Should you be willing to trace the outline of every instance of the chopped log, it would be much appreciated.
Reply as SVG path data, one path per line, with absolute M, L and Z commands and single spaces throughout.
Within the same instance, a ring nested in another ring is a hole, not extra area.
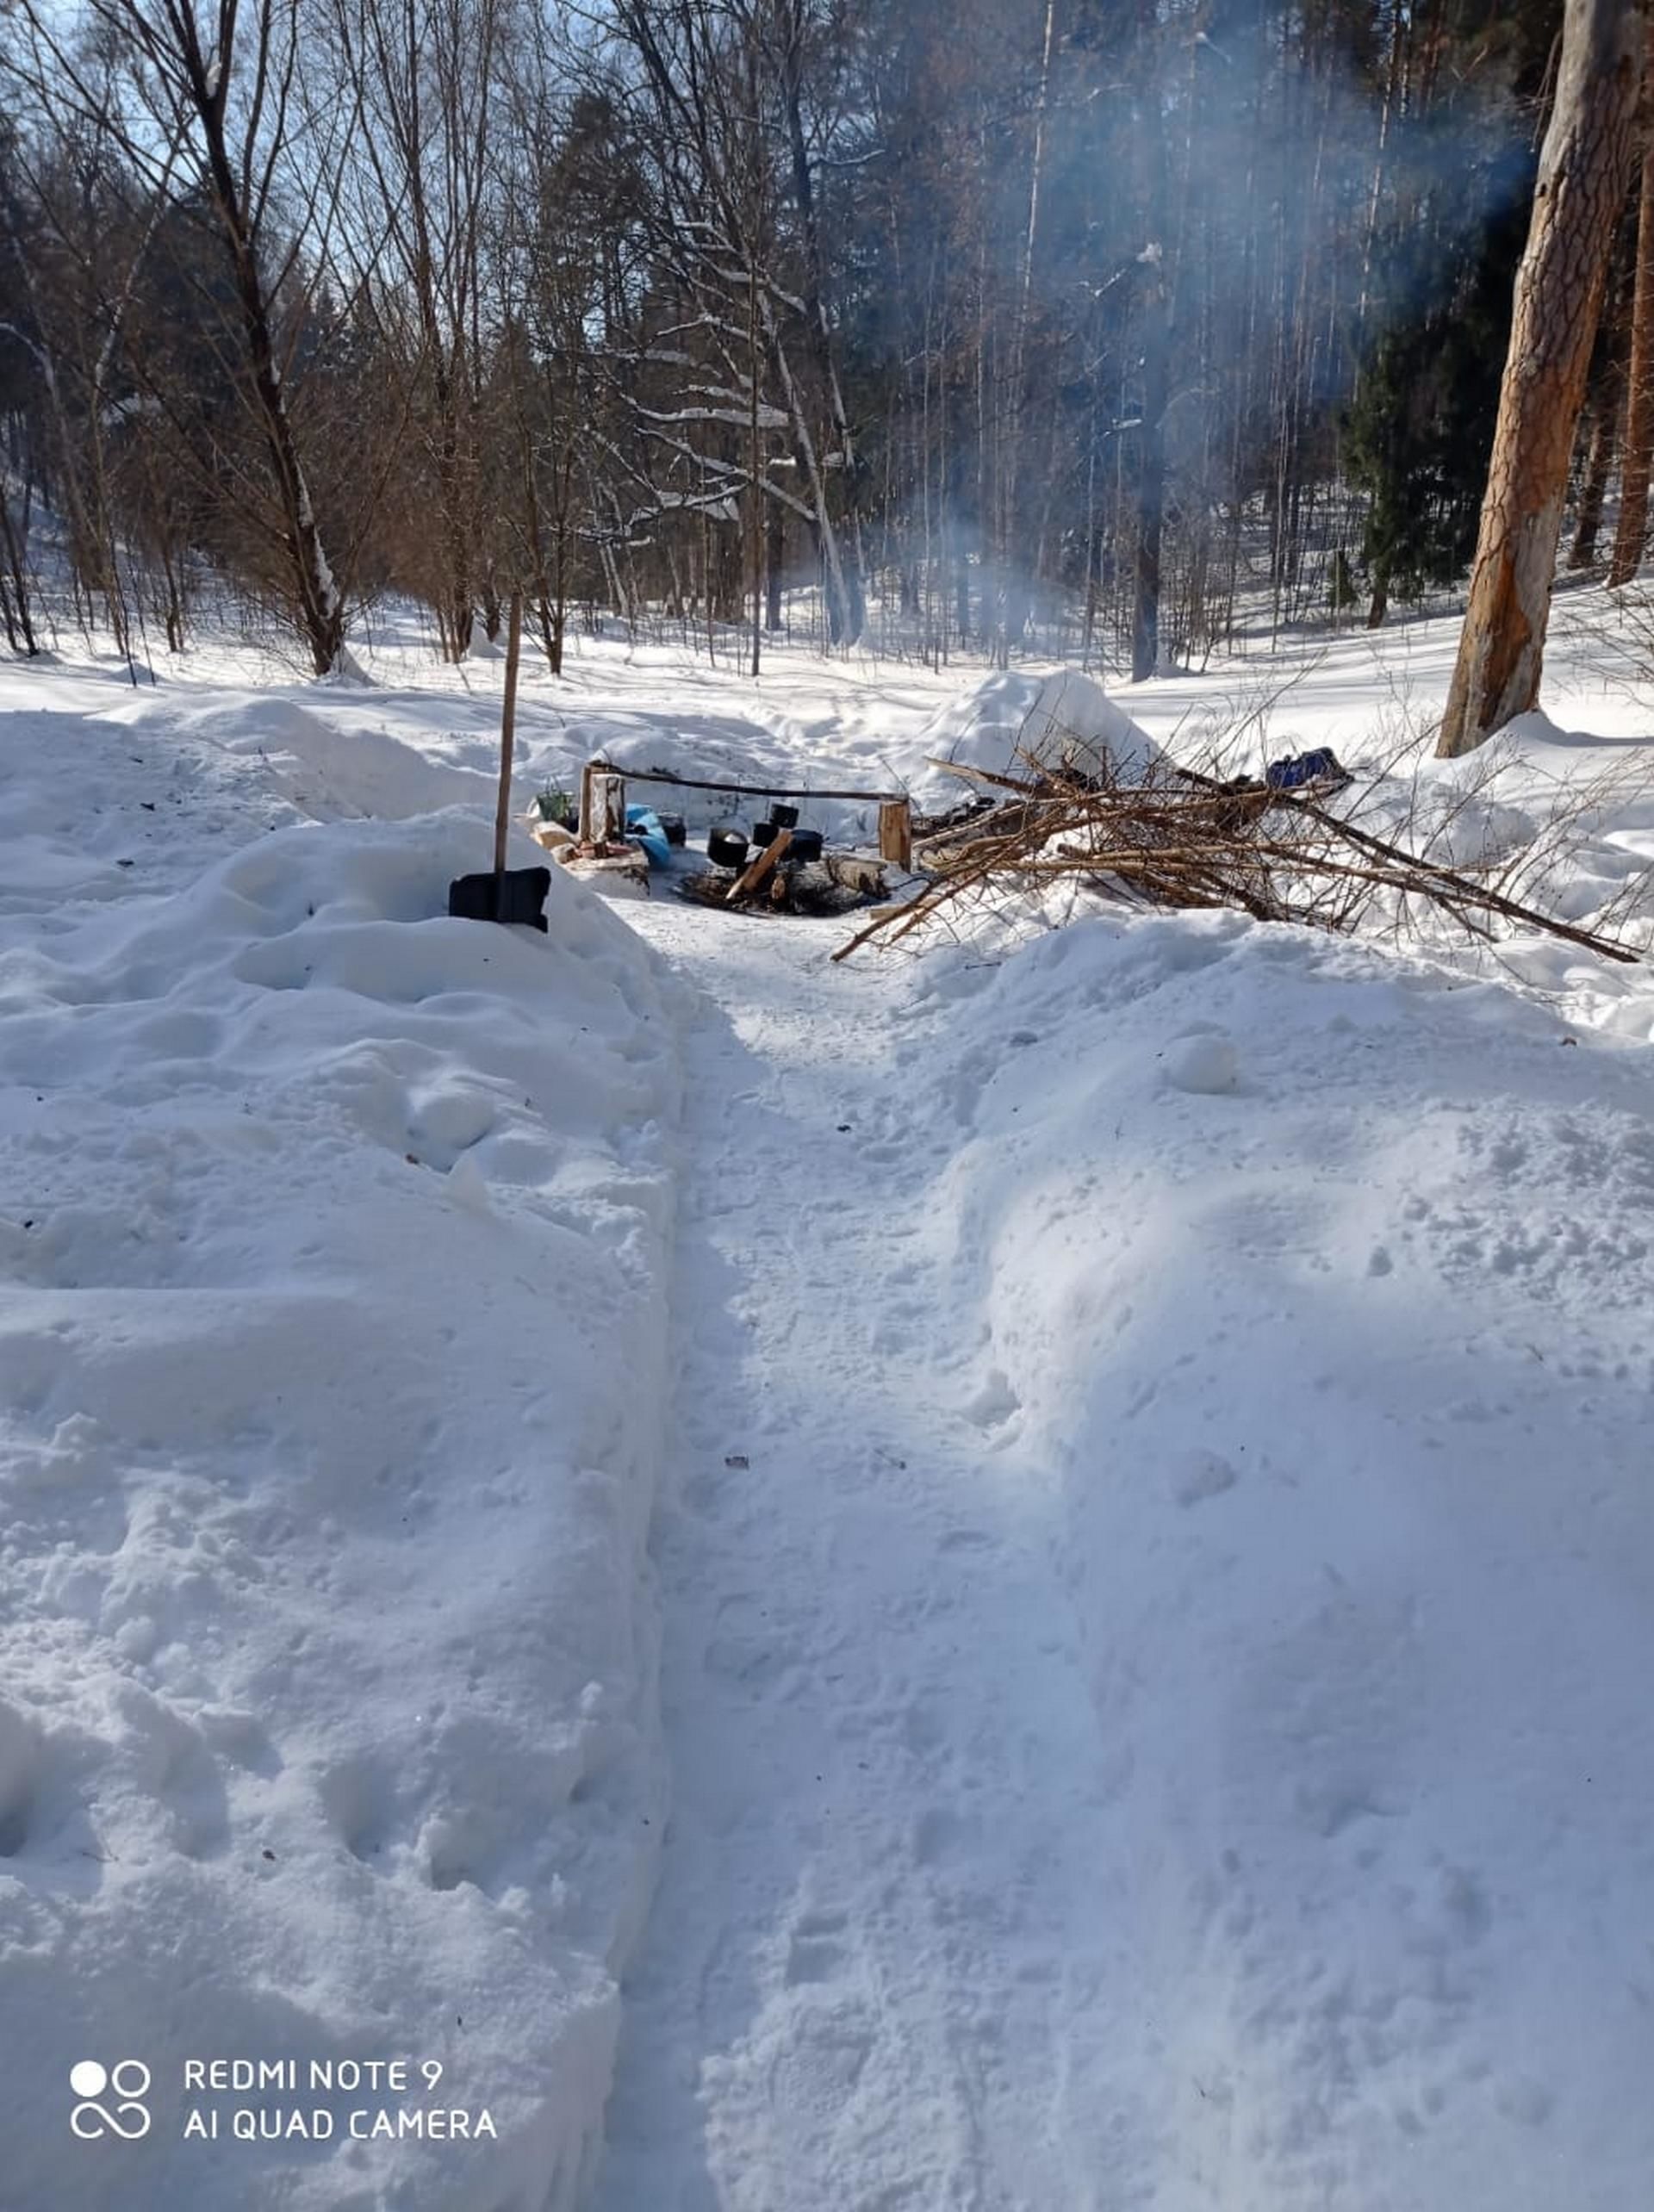
M 792 842 L 793 832 L 790 827 L 780 830 L 769 845 L 754 860 L 730 888 L 726 895 L 726 904 L 732 904 L 754 892 L 774 868 Z
M 831 879 L 836 885 L 864 898 L 870 898 L 882 895 L 886 888 L 881 867 L 869 860 L 863 860 L 854 854 L 830 853 L 824 856 L 825 866 Z
M 879 822 L 879 848 L 881 858 L 905 872 L 911 871 L 912 860 L 911 803 L 905 798 L 880 803 Z
M 602 761 L 591 761 L 582 769 L 578 842 L 599 852 L 625 842 L 625 781 L 624 776 Z
M 634 846 L 605 855 L 585 854 L 571 842 L 557 848 L 557 856 L 569 875 L 610 896 L 646 898 L 650 895 L 648 864 L 641 850 Z

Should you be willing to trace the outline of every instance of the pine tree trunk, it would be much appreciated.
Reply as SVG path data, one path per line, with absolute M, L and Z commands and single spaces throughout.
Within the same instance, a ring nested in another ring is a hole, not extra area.
M 1654 450 L 1654 131 L 1649 92 L 1654 88 L 1654 25 L 1651 22 L 1650 54 L 1643 112 L 1644 141 L 1638 221 L 1638 245 L 1621 477 L 1621 503 L 1607 579 L 1610 587 L 1619 587 L 1632 580 L 1639 567 L 1646 538 L 1651 454 Z
M 1535 704 L 1570 463 L 1606 277 L 1610 244 L 1632 160 L 1641 54 L 1641 13 L 1634 0 L 1567 0 L 1556 103 L 1541 155 L 1529 235 L 1517 280 L 1513 325 L 1466 617 L 1437 752 L 1446 758 L 1475 749 L 1496 729 Z

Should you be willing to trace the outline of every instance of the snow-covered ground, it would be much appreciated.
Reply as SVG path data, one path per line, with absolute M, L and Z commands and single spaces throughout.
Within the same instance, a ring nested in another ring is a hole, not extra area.
M 399 2207 L 399 2212 L 1628 2212 L 1654 2171 L 1653 1515 L 1645 1492 L 1654 1385 L 1654 972 L 1524 939 L 1487 964 L 1203 916 L 1021 917 L 919 954 L 830 962 L 841 925 L 714 916 L 666 898 L 613 908 L 559 881 L 545 940 L 445 918 L 447 876 L 486 860 L 499 664 L 444 670 L 394 640 L 367 656 L 371 687 L 294 686 L 235 656 L 197 655 L 152 691 L 88 662 L 0 677 L 9 868 L 0 889 L 0 2017 L 8 2055 L 7 2208 Z M 1654 717 L 1580 636 L 1553 656 L 1544 723 L 1462 770 L 1398 756 L 1445 692 L 1454 633 L 1439 624 L 1142 687 L 1123 702 L 1148 739 L 1196 753 L 1251 713 L 1242 766 L 1321 743 L 1379 779 L 1364 805 L 1520 853 L 1568 915 L 1649 933 Z M 936 755 L 998 765 L 1041 696 L 1040 679 L 776 658 L 757 687 L 671 651 L 584 643 L 561 682 L 530 662 L 519 720 L 521 800 L 601 749 L 637 766 L 944 794 Z M 429 2061 L 406 2092 L 187 2087 L 185 2061 Z M 144 2139 L 76 2140 L 69 2067 L 135 2059 L 153 2074 Z M 352 2139 L 351 2112 L 486 2110 L 482 2141 Z M 233 2111 L 327 2113 L 330 2137 L 239 2142 Z M 1071 687 L 1062 719 L 1117 749 L 1136 733 Z
M 10 2098 L 0 2200 L 22 2208 L 570 2204 L 594 2147 L 618 2023 L 614 1980 L 644 1917 L 662 1810 L 654 1684 L 656 1618 L 642 1573 L 662 1436 L 680 1015 L 649 954 L 599 901 L 557 882 L 547 938 L 448 921 L 446 883 L 488 849 L 469 816 L 301 823 L 296 793 L 327 737 L 346 760 L 353 734 L 308 704 L 121 689 L 50 673 L 9 674 L 0 735 L 11 806 L 0 966 L 0 1990 Z M 404 2097 L 187 2096 L 188 2060 L 409 2060 L 442 2069 Z M 152 2128 L 133 2147 L 72 2135 L 69 2065 L 132 2060 L 151 2072 Z M 482 2144 L 348 2139 L 349 2114 L 406 2106 L 489 2113 Z M 333 2141 L 239 2142 L 231 2113 L 262 2103 L 332 2115 Z M 247 752 L 257 733 L 314 747 L 302 779 Z M 192 2109 L 221 2135 L 183 2135 Z

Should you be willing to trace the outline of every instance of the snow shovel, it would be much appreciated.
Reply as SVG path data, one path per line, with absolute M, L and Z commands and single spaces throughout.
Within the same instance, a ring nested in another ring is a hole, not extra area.
M 495 826 L 493 873 L 462 876 L 450 883 L 448 911 L 451 916 L 530 926 L 545 934 L 549 927 L 543 910 L 550 884 L 550 871 L 544 866 L 508 871 L 505 866 L 508 825 L 516 696 L 521 639 L 523 595 L 519 589 L 511 597 L 502 714 L 501 766 Z

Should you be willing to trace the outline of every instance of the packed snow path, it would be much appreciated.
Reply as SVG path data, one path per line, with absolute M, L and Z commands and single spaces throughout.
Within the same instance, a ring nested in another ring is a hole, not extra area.
M 925 1044 L 905 1028 L 890 966 L 829 968 L 841 931 L 815 924 L 686 922 L 657 908 L 644 926 L 669 951 L 693 931 L 695 975 L 717 997 L 690 1040 L 675 1475 L 668 1474 L 655 1547 L 665 1616 L 662 1693 L 675 1807 L 650 1929 L 628 1987 L 600 2212 L 846 2212 L 846 2208 L 1079 2206 L 1108 2177 L 1106 2202 L 1121 2202 L 1135 2154 L 1129 2117 L 1100 2103 L 1083 2063 L 1099 1859 L 1090 1824 L 1109 1774 L 1036 1484 L 1016 1467 L 1014 1400 L 948 1320 L 960 1313 L 926 1196 L 948 1137 L 904 1109 L 930 1087 L 900 1079 Z

